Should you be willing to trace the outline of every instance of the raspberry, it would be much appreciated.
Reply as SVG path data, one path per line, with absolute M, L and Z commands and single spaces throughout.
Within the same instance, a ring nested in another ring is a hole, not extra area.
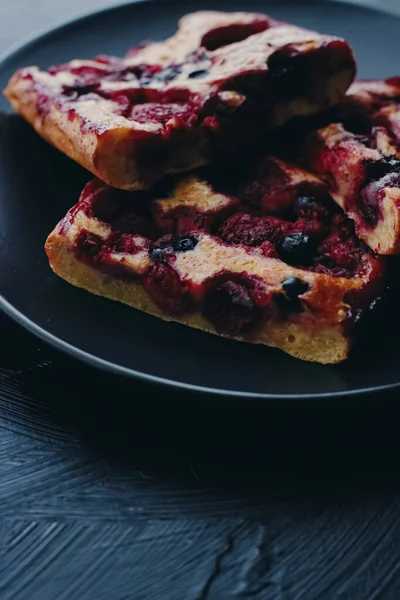
M 220 229 L 218 235 L 226 242 L 230 244 L 242 244 L 248 246 L 259 246 L 266 241 L 276 244 L 280 242 L 286 234 L 291 229 L 292 225 L 274 217 L 257 217 L 244 213 L 240 213 L 230 217 Z
M 294 224 L 293 233 L 304 233 L 313 238 L 319 238 L 323 237 L 326 232 L 327 227 L 321 221 L 315 220 L 311 220 L 307 218 L 299 218 Z
M 266 308 L 270 302 L 271 296 L 262 280 L 255 276 L 250 276 L 245 273 L 220 272 L 207 280 L 204 284 L 205 288 L 203 306 L 203 314 L 213 325 L 217 332 L 230 335 L 242 335 L 248 333 L 256 327 L 266 315 Z
M 173 316 L 183 314 L 189 311 L 193 304 L 191 297 L 186 284 L 181 280 L 179 275 L 175 269 L 170 265 L 157 262 L 151 266 L 144 278 L 143 283 L 145 289 L 155 304 L 165 313 Z

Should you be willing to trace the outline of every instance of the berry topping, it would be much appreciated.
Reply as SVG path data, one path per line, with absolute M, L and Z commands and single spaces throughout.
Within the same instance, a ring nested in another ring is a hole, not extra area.
M 203 314 L 213 325 L 217 332 L 230 335 L 242 335 L 248 333 L 258 325 L 266 314 L 265 310 L 270 301 L 270 295 L 264 283 L 257 276 L 250 276 L 244 273 L 226 273 L 222 272 L 206 280 L 203 308 Z
M 279 247 L 278 251 L 281 258 L 288 263 L 294 265 L 309 265 L 312 263 L 314 248 L 311 238 L 308 234 L 300 232 L 295 232 L 285 237 L 285 238 Z
M 184 314 L 190 310 L 193 304 L 187 285 L 181 280 L 176 270 L 171 266 L 167 264 L 155 263 L 150 268 L 144 278 L 143 283 L 144 287 L 151 298 L 156 305 L 167 314 L 172 315 Z
M 207 76 L 209 73 L 210 72 L 206 69 L 199 69 L 193 71 L 188 74 L 188 78 L 191 79 L 201 78 Z
M 176 221 L 175 219 L 176 226 L 175 233 L 179 236 L 184 236 L 191 232 L 198 231 L 209 231 L 212 221 L 212 217 L 193 211 L 191 214 L 189 210 L 187 212 L 178 210 L 176 213 Z
M 145 104 L 137 104 L 132 107 L 130 114 L 131 119 L 141 123 L 145 123 L 151 121 L 160 123 L 165 126 L 170 121 L 175 118 L 180 119 L 182 123 L 186 123 L 189 124 L 197 120 L 197 116 L 189 108 L 187 104 L 170 103 L 162 104 L 149 102 Z
M 258 208 L 261 206 L 263 198 L 265 194 L 265 187 L 261 182 L 256 180 L 246 184 L 240 192 L 240 198 L 247 204 L 251 207 Z
M 133 213 L 123 214 L 117 215 L 113 218 L 110 219 L 113 228 L 124 233 L 148 235 L 151 229 L 151 225 L 146 215 L 137 214 Z
M 209 31 L 204 35 L 201 41 L 201 45 L 210 51 L 214 51 L 221 47 L 231 44 L 239 42 L 257 33 L 259 33 L 267 29 L 272 25 L 272 21 L 267 18 L 260 17 L 249 23 L 237 24 L 233 23 L 229 25 L 216 28 Z
M 296 298 L 301 295 L 305 294 L 309 289 L 309 284 L 296 277 L 290 277 L 282 281 L 282 287 L 287 297 L 292 298 Z
M 296 200 L 293 207 L 293 211 L 295 216 L 299 218 L 317 219 L 324 220 L 329 217 L 329 211 L 326 205 L 324 205 L 311 196 L 299 196 Z
M 168 251 L 172 252 L 173 248 L 172 247 L 172 243 L 174 238 L 170 233 L 159 238 L 150 244 L 150 252 L 152 256 L 160 256 L 164 252 Z
M 283 313 L 292 312 L 298 312 L 302 310 L 303 306 L 299 296 L 305 294 L 309 289 L 309 284 L 296 277 L 290 277 L 282 281 L 283 293 L 278 293 L 274 294 L 274 300 Z
M 118 252 L 118 253 L 135 254 L 144 248 L 142 244 L 141 246 L 136 243 L 135 236 L 130 234 L 117 234 L 108 239 L 108 245 L 111 251 Z
M 95 234 L 91 233 L 84 229 L 82 229 L 77 239 L 76 244 L 77 249 L 79 254 L 89 257 L 93 257 L 97 255 L 100 251 L 102 247 L 103 241 L 101 237 Z
M 163 248 L 159 248 L 157 247 L 150 250 L 150 257 L 155 261 L 161 261 L 164 257 L 166 253 L 165 252 Z
M 275 247 L 271 242 L 267 241 L 264 241 L 258 249 L 258 252 L 263 256 L 269 258 L 278 258 L 278 255 L 276 251 Z
M 94 61 L 95 61 L 102 64 L 113 67 L 119 66 L 121 63 L 121 59 L 118 57 L 110 55 L 101 54 L 94 57 Z
M 333 234 L 337 236 L 338 241 L 345 241 L 354 235 L 354 222 L 342 214 L 339 213 L 333 217 L 332 222 L 332 230 Z
M 248 246 L 259 246 L 265 241 L 269 241 L 274 244 L 278 243 L 293 226 L 289 223 L 273 217 L 256 217 L 246 213 L 239 213 L 229 218 L 223 226 L 219 229 L 218 235 L 226 242 L 230 244 L 242 244 Z
M 77 83 L 72 86 L 64 86 L 63 94 L 72 100 L 79 98 L 80 96 L 87 95 L 95 91 L 99 88 L 100 84 L 99 82 L 95 82 L 91 83 L 81 82 L 82 83 Z
M 160 238 L 154 242 L 150 244 L 150 257 L 153 261 L 158 262 L 166 262 L 174 254 L 173 241 L 174 239 L 172 235 L 165 235 Z
M 150 72 L 144 72 L 140 78 L 140 85 L 148 85 L 152 83 L 167 83 L 175 79 L 181 72 L 181 65 L 173 65 L 161 70 L 157 69 L 156 71 Z
M 376 226 L 378 222 L 379 218 L 378 196 L 378 192 L 377 187 L 374 182 L 364 188 L 361 193 L 356 202 L 358 210 L 364 221 L 365 225 L 372 227 Z
M 350 278 L 356 274 L 362 264 L 362 260 L 366 250 L 362 243 L 352 237 L 343 241 L 343 231 L 338 230 L 334 232 L 323 241 L 316 251 L 316 263 L 315 271 L 337 276 Z
M 180 252 L 186 252 L 194 249 L 198 242 L 193 236 L 186 236 L 181 238 L 177 238 L 172 235 L 164 235 L 156 241 L 151 244 L 150 251 L 150 255 L 153 260 L 162 261 L 170 257 L 175 253 Z
M 322 222 L 314 219 L 304 218 L 299 218 L 294 224 L 293 229 L 293 233 L 303 233 L 308 235 L 313 239 L 320 238 L 324 236 L 329 228 Z
M 177 77 L 181 72 L 181 66 L 177 65 L 172 65 L 167 68 L 163 69 L 161 72 L 157 73 L 155 77 L 156 81 L 161 82 L 167 82 L 171 81 Z
M 186 252 L 194 249 L 197 244 L 197 240 L 191 237 L 185 237 L 175 240 L 173 243 L 173 247 L 176 252 Z
M 374 227 L 378 222 L 381 210 L 380 207 L 382 195 L 384 188 L 396 187 L 400 186 L 400 173 L 395 171 L 396 172 L 390 172 L 376 181 L 372 181 L 367 185 L 363 189 L 357 200 L 357 206 L 361 215 L 368 226 Z

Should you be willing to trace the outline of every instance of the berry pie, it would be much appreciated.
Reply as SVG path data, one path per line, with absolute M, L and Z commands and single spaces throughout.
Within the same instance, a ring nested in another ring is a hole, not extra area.
M 353 224 L 329 196 L 327 185 L 315 176 L 277 158 L 265 156 L 245 162 L 240 170 L 232 166 L 235 175 L 226 186 L 221 181 L 216 167 L 209 167 L 164 181 L 150 191 L 129 192 L 112 188 L 96 179 L 86 185 L 78 202 L 59 223 L 47 239 L 46 250 L 52 269 L 61 277 L 76 286 L 158 316 L 230 338 L 277 347 L 298 358 L 323 363 L 336 363 L 347 358 L 355 324 L 378 296 L 382 283 L 383 261 L 354 235 Z
M 121 59 L 102 55 L 90 60 L 76 60 L 42 71 L 35 67 L 21 68 L 11 79 L 5 92 L 15 109 L 48 141 L 111 186 L 126 190 L 147 189 L 166 174 L 182 172 L 213 162 L 221 156 L 243 146 L 296 116 L 313 114 L 325 109 L 341 100 L 355 76 L 355 60 L 351 49 L 344 39 L 320 34 L 274 20 L 261 14 L 202 11 L 181 18 L 177 34 L 163 42 L 141 44 Z
M 307 166 L 328 183 L 332 197 L 354 221 L 357 235 L 367 243 L 375 252 L 382 254 L 400 254 L 400 78 L 393 78 L 386 81 L 376 82 L 372 81 L 358 82 L 351 87 L 345 102 L 338 110 L 339 121 L 331 123 L 311 134 L 306 141 Z

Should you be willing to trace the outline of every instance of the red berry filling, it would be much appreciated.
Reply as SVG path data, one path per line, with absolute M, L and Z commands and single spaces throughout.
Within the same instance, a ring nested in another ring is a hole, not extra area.
M 204 281 L 203 312 L 204 316 L 212 323 L 218 333 L 230 335 L 244 335 L 251 332 L 266 316 L 266 310 L 271 300 L 271 296 L 262 280 L 255 276 L 251 276 L 246 273 L 237 273 L 221 272 Z
M 329 222 L 332 216 L 335 211 L 335 207 L 332 206 L 329 199 L 327 198 L 322 202 L 312 195 L 299 195 L 295 201 L 292 208 L 293 213 L 297 218 L 315 220 L 322 222 Z
M 183 236 L 187 233 L 195 231 L 209 231 L 216 215 L 203 213 L 191 207 L 180 206 L 170 211 L 163 212 L 165 211 L 157 205 L 154 210 L 154 217 L 158 227 L 162 232 L 171 233 L 177 236 Z
M 372 181 L 363 188 L 357 200 L 357 207 L 367 227 L 375 227 L 382 215 L 381 212 L 381 202 L 383 198 L 384 188 L 400 187 L 400 172 L 391 172 L 375 181 Z
M 320 238 L 324 237 L 329 231 L 329 227 L 324 223 L 320 221 L 307 218 L 299 218 L 293 225 L 292 233 L 302 233 L 306 234 L 313 239 Z
M 232 24 L 214 29 L 206 33 L 201 40 L 201 45 L 210 51 L 214 51 L 221 47 L 242 41 L 255 34 L 260 33 L 271 27 L 274 23 L 271 19 L 260 17 L 252 22 L 244 24 Z
M 354 236 L 354 231 L 352 222 L 341 215 L 337 215 L 334 219 L 331 233 L 318 247 L 315 252 L 316 260 L 316 271 L 343 277 L 352 277 L 362 269 L 363 259 L 367 251 L 365 245 Z
M 164 312 L 169 315 L 179 315 L 188 312 L 193 306 L 193 301 L 187 285 L 181 279 L 179 275 L 171 265 L 159 262 L 155 262 L 150 268 L 144 277 L 143 284 L 145 289 L 155 304 Z
M 266 16 L 258 15 L 249 23 L 233 23 L 208 30 L 192 48 L 188 48 L 187 54 L 166 64 L 163 57 L 158 64 L 149 64 L 145 55 L 143 63 L 133 64 L 132 58 L 140 59 L 140 53 L 149 43 L 138 44 L 124 59 L 102 55 L 95 57 L 92 64 L 69 63 L 50 67 L 49 72 L 56 77 L 61 72 L 69 72 L 77 79 L 73 84 L 64 88 L 64 100 L 58 104 L 67 111 L 71 102 L 84 101 L 89 98 L 104 98 L 116 101 L 115 114 L 142 123 L 155 122 L 168 129 L 164 134 L 168 138 L 171 129 L 191 128 L 205 130 L 204 137 L 209 136 L 209 147 L 206 158 L 222 150 L 229 151 L 255 137 L 254 127 L 249 125 L 255 122 L 262 128 L 270 129 L 268 118 L 271 107 L 277 100 L 295 95 L 308 96 L 310 88 L 319 99 L 319 88 L 325 89 L 326 71 L 333 72 L 347 65 L 353 67 L 352 57 L 347 44 L 339 42 L 330 42 L 313 51 L 302 50 L 298 44 L 289 44 L 271 55 L 267 61 L 268 71 L 265 66 L 253 68 L 251 63 L 238 61 L 234 48 L 231 55 L 223 47 L 238 43 L 280 24 Z M 55 99 L 38 98 L 38 109 L 42 115 L 47 114 Z M 199 91 L 189 85 L 192 81 L 209 77 L 210 87 Z M 268 54 L 268 43 L 250 44 L 246 53 L 258 53 L 260 48 Z M 113 89 L 109 82 L 120 83 L 132 82 L 132 88 Z M 95 126 L 86 123 L 81 127 L 96 130 Z M 223 66 L 224 80 L 219 71 L 219 66 Z M 230 99 L 223 98 L 223 93 L 231 95 Z M 171 120 L 175 120 L 169 129 L 167 125 Z M 336 45 L 334 53 L 331 48 Z
M 289 223 L 273 217 L 261 217 L 253 216 L 248 213 L 239 213 L 229 218 L 223 226 L 219 229 L 218 234 L 221 239 L 230 244 L 242 244 L 248 246 L 260 246 L 263 242 L 268 241 L 274 244 L 278 243 L 293 226 Z
M 278 256 L 277 252 L 273 243 L 269 241 L 264 241 L 259 247 L 258 249 L 262 256 L 263 256 L 267 258 L 278 258 Z
M 189 125 L 197 120 L 197 115 L 185 104 L 170 103 L 170 104 L 148 103 L 144 105 L 133 105 L 130 115 L 130 119 L 143 123 L 151 122 L 152 121 L 160 123 L 165 126 L 172 119 L 178 119 L 183 124 L 185 123 Z
M 292 312 L 300 312 L 303 308 L 301 297 L 306 294 L 310 287 L 309 284 L 296 277 L 290 277 L 282 281 L 282 293 L 278 293 L 274 294 L 274 300 L 280 311 L 281 315 L 286 316 Z
M 107 241 L 107 245 L 111 252 L 124 253 L 133 255 L 147 247 L 142 244 L 138 244 L 137 240 L 134 235 L 130 234 L 117 233 L 110 236 Z
M 262 217 L 246 213 L 233 214 L 218 230 L 218 236 L 226 243 L 258 248 L 262 255 L 271 258 L 279 258 L 291 265 L 345 277 L 353 277 L 361 266 L 362 258 L 368 250 L 354 236 L 353 226 L 351 221 L 339 213 L 335 215 L 336 207 L 330 206 L 328 202 L 317 201 L 313 198 L 301 196 L 292 205 L 292 215 L 302 215 L 294 223 L 273 217 L 266 216 Z
M 76 241 L 76 249 L 78 257 L 84 262 L 93 263 L 98 256 L 102 249 L 103 245 L 103 241 L 101 237 L 95 234 L 89 232 L 85 229 L 82 229 Z
M 143 248 L 143 239 L 138 245 L 136 235 L 143 236 L 148 240 L 148 247 L 152 261 L 172 265 L 178 252 L 194 249 L 197 243 L 196 235 L 203 231 L 216 235 L 226 244 L 239 245 L 264 257 L 281 259 L 291 265 L 344 277 L 353 277 L 362 266 L 362 259 L 368 249 L 354 237 L 353 225 L 327 198 L 318 200 L 312 196 L 300 196 L 292 200 L 292 207 L 283 207 L 286 218 L 296 219 L 291 221 L 273 216 L 255 214 L 241 211 L 228 217 L 229 212 L 238 207 L 237 200 L 232 196 L 232 204 L 214 213 L 202 212 L 189 206 L 179 206 L 169 212 L 158 205 L 152 206 L 149 193 L 137 194 L 135 203 L 131 202 L 131 194 L 110 188 L 95 180 L 87 186 L 78 205 L 67 214 L 60 228 L 60 233 L 66 233 L 79 210 L 112 226 L 113 232 L 103 243 L 102 258 L 109 251 L 133 254 Z M 392 173 L 384 177 L 384 186 L 395 185 L 400 174 Z M 78 249 L 78 253 L 87 260 L 91 252 Z

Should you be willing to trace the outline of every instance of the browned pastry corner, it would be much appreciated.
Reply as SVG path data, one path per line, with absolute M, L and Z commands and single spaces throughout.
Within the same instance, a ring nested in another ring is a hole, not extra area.
M 264 157 L 242 169 L 226 189 L 210 169 L 182 176 L 160 190 L 133 193 L 112 189 L 95 179 L 86 185 L 78 202 L 59 223 L 46 242 L 46 250 L 52 269 L 61 277 L 76 286 L 158 316 L 230 338 L 277 347 L 300 359 L 325 363 L 337 363 L 348 356 L 355 324 L 379 293 L 383 270 L 383 262 L 355 237 L 351 221 L 345 217 L 329 196 L 326 185 L 313 175 L 275 158 Z
M 5 92 L 15 109 L 48 141 L 108 184 L 126 190 L 145 189 L 166 174 L 186 171 L 214 161 L 222 155 L 233 151 L 297 115 L 314 114 L 340 101 L 355 76 L 355 62 L 351 48 L 344 40 L 275 21 L 266 15 L 249 13 L 225 13 L 205 11 L 187 15 L 180 20 L 178 32 L 164 42 L 139 45 L 123 59 L 101 55 L 91 60 L 77 60 L 42 71 L 35 67 L 23 68 L 13 75 Z

